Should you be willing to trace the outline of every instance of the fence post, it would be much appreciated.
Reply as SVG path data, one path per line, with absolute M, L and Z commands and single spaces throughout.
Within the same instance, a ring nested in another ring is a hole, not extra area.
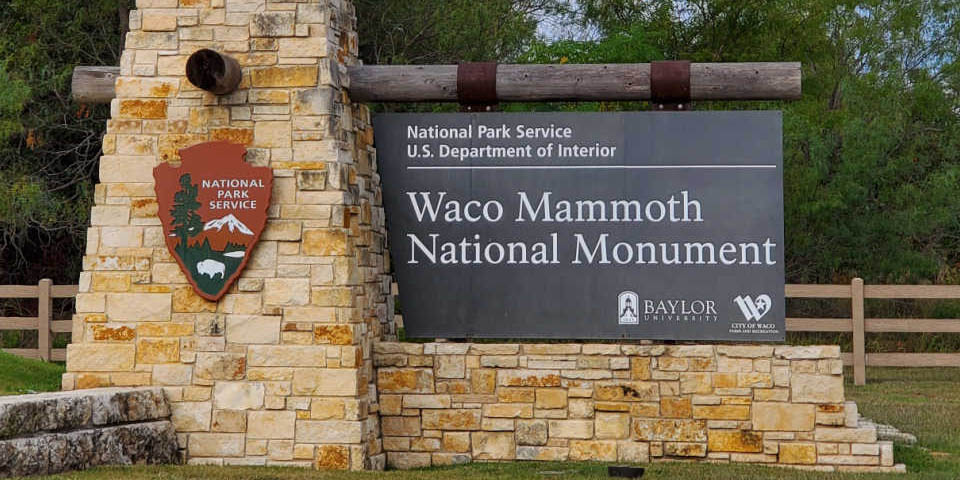
M 864 288 L 864 284 L 862 278 L 854 278 L 851 283 L 853 346 L 853 355 L 854 377 L 855 385 L 865 385 L 866 381 L 865 371 L 866 357 L 865 351 Z
M 51 353 L 51 343 L 50 339 L 51 335 L 52 297 L 52 281 L 49 279 L 41 279 L 38 284 L 38 347 L 40 358 L 44 361 L 50 361 Z

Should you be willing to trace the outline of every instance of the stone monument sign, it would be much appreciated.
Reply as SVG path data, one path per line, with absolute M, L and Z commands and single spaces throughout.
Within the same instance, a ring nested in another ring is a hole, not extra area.
M 586 336 L 609 337 L 635 327 L 635 337 L 668 338 L 669 329 L 641 328 L 646 300 L 708 300 L 670 296 L 671 292 L 704 295 L 722 291 L 722 338 L 779 340 L 783 331 L 782 211 L 779 202 L 779 117 L 772 113 L 743 114 L 758 136 L 738 135 L 734 126 L 717 127 L 726 138 L 676 144 L 694 155 L 679 160 L 719 164 L 705 153 L 713 144 L 728 165 L 767 164 L 776 168 L 750 173 L 715 172 L 716 182 L 688 171 L 669 180 L 643 174 L 583 174 L 578 180 L 558 171 L 556 197 L 545 198 L 531 172 L 498 176 L 412 167 L 511 166 L 498 157 L 488 166 L 465 158 L 484 143 L 462 140 L 444 163 L 412 161 L 440 146 L 430 138 L 396 164 L 378 166 L 369 110 L 350 98 L 375 100 L 378 87 L 397 75 L 376 67 L 354 84 L 357 59 L 356 17 L 350 0 L 137 0 L 115 83 L 92 213 L 62 389 L 157 386 L 169 404 L 181 459 L 192 464 L 293 466 L 353 470 L 452 464 L 476 460 L 692 460 L 765 463 L 829 470 L 895 471 L 892 444 L 876 441 L 876 431 L 858 425 L 855 406 L 843 399 L 843 365 L 838 348 L 735 345 L 409 343 L 397 341 L 380 173 L 390 171 L 391 229 L 411 228 L 400 199 L 423 201 L 423 178 L 466 200 L 460 215 L 476 226 L 446 229 L 461 237 L 504 233 L 487 225 L 499 212 L 470 195 L 528 192 L 531 208 L 572 193 L 595 191 L 600 201 L 646 199 L 650 205 L 681 205 L 675 217 L 705 220 L 661 228 L 655 206 L 641 218 L 652 243 L 694 242 L 695 233 L 719 233 L 715 260 L 709 279 L 674 277 L 655 289 L 650 275 L 631 285 L 637 264 L 604 265 L 604 275 L 584 273 L 604 288 L 588 292 L 602 318 L 582 320 L 615 324 L 590 330 Z M 437 297 L 441 289 L 464 287 L 456 266 L 439 276 L 448 285 L 422 283 L 396 235 L 392 241 L 401 291 L 422 303 L 410 305 L 412 331 L 462 334 L 472 311 L 490 321 L 497 307 L 526 334 L 542 332 L 552 319 L 515 297 L 540 295 L 540 290 L 495 290 L 489 306 L 461 304 Z M 534 124 L 533 135 L 573 136 L 559 120 L 588 133 L 593 125 L 620 122 L 621 141 L 584 142 L 563 154 L 604 165 L 650 166 L 670 160 L 666 146 L 629 143 L 645 137 L 635 127 L 699 121 L 710 115 L 676 112 L 648 120 L 638 114 L 564 117 Z M 505 83 L 519 99 L 542 100 L 536 79 L 551 75 L 566 91 L 591 96 L 617 90 L 627 99 L 650 98 L 653 74 L 649 66 L 577 66 L 582 75 L 601 80 L 598 89 L 584 89 L 579 76 L 557 75 L 555 66 L 539 65 Z M 695 72 L 719 72 L 726 86 L 693 91 L 707 98 L 795 98 L 799 93 L 799 65 L 698 65 Z M 399 69 L 432 76 L 433 82 L 406 82 L 405 99 L 456 99 L 457 66 Z M 552 232 L 536 227 L 513 232 L 540 238 L 529 245 L 528 257 L 568 263 L 554 273 L 554 281 L 587 269 L 569 262 L 577 244 L 552 245 Z M 599 227 L 584 221 L 582 236 L 591 235 L 590 255 L 602 260 L 596 243 L 604 233 L 638 243 L 636 222 Z M 750 316 L 748 330 L 770 318 L 776 331 L 740 337 L 729 332 L 733 315 Z M 383 162 L 395 161 L 399 133 L 388 130 L 378 142 Z M 449 118 L 464 127 L 510 123 L 494 114 Z M 737 186 L 764 191 L 756 206 L 728 193 Z M 429 249 L 430 235 L 418 236 L 417 261 L 446 255 Z M 724 278 L 745 281 L 741 266 L 758 277 L 742 291 L 728 290 Z M 615 242 L 606 253 L 615 262 L 629 253 Z M 448 329 L 427 329 L 441 314 L 449 317 Z M 725 224 L 721 217 L 739 209 L 750 214 Z M 581 232 L 563 225 L 564 242 Z M 724 252 L 748 242 L 747 254 Z M 432 297 L 447 310 L 437 310 L 423 302 Z M 565 323 L 562 336 L 572 336 L 574 323 Z M 715 119 L 729 121 L 735 114 L 716 114 Z

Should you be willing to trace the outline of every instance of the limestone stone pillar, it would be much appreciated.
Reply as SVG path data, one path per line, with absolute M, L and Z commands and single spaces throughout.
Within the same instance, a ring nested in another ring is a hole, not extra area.
M 345 66 L 357 61 L 354 6 L 347 0 L 138 0 L 131 19 L 103 150 L 74 320 L 73 344 L 69 346 L 63 389 L 151 385 L 163 386 L 170 401 L 182 451 L 190 463 L 235 464 L 283 464 L 343 469 L 383 468 L 384 460 L 379 437 L 371 350 L 374 339 L 390 335 L 384 225 L 368 109 L 350 102 L 345 92 Z M 178 149 L 217 139 L 246 145 L 249 164 L 272 167 L 275 179 L 267 227 L 242 277 L 219 302 L 209 302 L 196 295 L 166 248 L 157 213 L 152 170 L 161 162 L 179 162 Z M 193 87 L 184 76 L 187 56 L 204 47 L 233 56 L 244 69 L 239 90 L 220 97 Z

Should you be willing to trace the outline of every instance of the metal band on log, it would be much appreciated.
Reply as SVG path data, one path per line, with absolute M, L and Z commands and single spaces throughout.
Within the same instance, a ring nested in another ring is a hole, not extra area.
M 498 64 L 494 62 L 479 62 L 475 63 L 463 63 L 458 66 L 457 81 L 457 90 L 458 100 L 461 106 L 461 110 L 466 112 L 477 111 L 491 111 L 497 106 L 497 92 L 496 85 Z
M 650 77 L 651 95 L 651 102 L 656 110 L 681 110 L 688 109 L 691 96 L 691 88 L 690 61 L 660 61 L 651 63 Z
M 551 65 L 529 64 L 498 65 L 496 83 L 497 101 L 504 102 L 578 101 L 646 101 L 651 99 L 650 64 L 565 64 Z M 777 62 L 773 63 L 690 63 L 690 100 L 793 100 L 801 98 L 801 66 L 799 62 Z M 360 102 L 457 102 L 458 65 L 371 65 L 349 67 L 350 83 L 349 94 L 352 100 Z M 119 67 L 76 67 L 74 74 L 74 98 L 85 103 L 107 103 L 114 97 L 113 78 L 105 78 L 104 71 L 119 75 Z

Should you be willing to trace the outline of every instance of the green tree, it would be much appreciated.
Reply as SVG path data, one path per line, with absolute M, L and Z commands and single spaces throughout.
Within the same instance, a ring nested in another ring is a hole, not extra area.
M 54 0 L 8 0 L 1 3 L 4 12 L 0 17 L 0 192 L 0 284 L 32 283 L 45 276 L 61 284 L 75 283 L 79 274 L 101 149 L 101 140 L 109 113 L 108 106 L 88 106 L 75 104 L 70 97 L 70 78 L 75 65 L 118 65 L 126 9 L 133 6 L 133 0 L 86 0 L 81 2 Z
M 197 212 L 201 205 L 197 199 L 198 195 L 198 187 L 192 183 L 191 174 L 183 174 L 179 181 L 181 188 L 174 196 L 174 204 L 170 212 L 173 219 L 172 228 L 180 240 L 178 247 L 181 252 L 181 258 L 185 258 L 184 252 L 189 248 L 188 241 L 202 232 L 203 226 L 202 220 Z
M 0 139 L 5 139 L 21 132 L 23 128 L 19 120 L 25 104 L 29 99 L 31 92 L 29 86 L 21 80 L 13 78 L 7 71 L 5 66 L 0 62 Z
M 517 57 L 535 38 L 539 19 L 565 11 L 565 1 L 559 0 L 356 0 L 361 59 L 372 64 L 447 64 L 465 61 L 496 61 L 506 62 Z
M 647 58 L 681 58 L 704 62 L 799 61 L 803 64 L 803 99 L 793 102 L 729 102 L 699 103 L 697 109 L 779 108 L 784 111 L 785 202 L 787 279 L 791 282 L 844 282 L 857 275 L 875 283 L 960 282 L 960 197 L 954 193 L 960 173 L 960 75 L 956 55 L 960 50 L 960 4 L 954 0 L 874 0 L 858 2 L 831 0 L 793 0 L 771 1 L 713 0 L 682 1 L 580 0 L 575 22 L 596 33 L 596 40 L 580 43 L 572 53 L 569 41 L 537 46 L 538 61 L 555 61 L 567 55 L 573 61 L 622 61 L 623 54 L 611 47 L 623 38 L 643 38 L 655 52 Z M 605 109 L 637 109 L 637 104 L 604 104 Z

